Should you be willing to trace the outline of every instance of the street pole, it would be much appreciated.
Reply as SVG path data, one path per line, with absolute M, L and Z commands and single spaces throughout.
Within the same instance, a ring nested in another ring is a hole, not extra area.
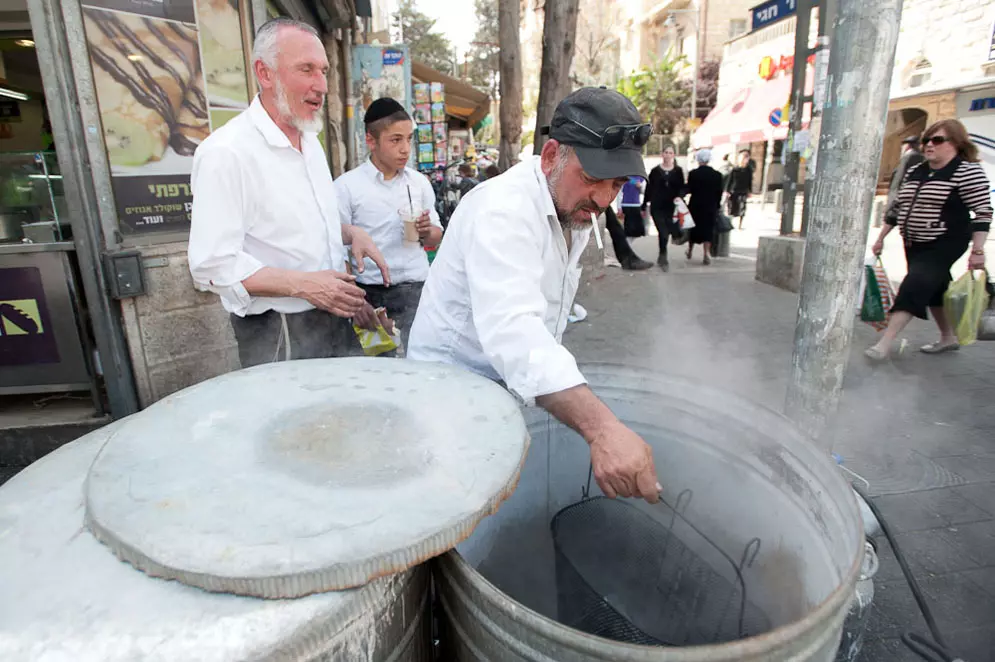
M 811 189 L 810 214 L 792 362 L 785 411 L 803 431 L 818 441 L 826 422 L 838 404 L 849 351 L 868 230 L 867 220 L 873 203 L 888 108 L 889 94 L 903 0 L 839 0 L 838 14 L 833 23 L 829 67 L 818 152 L 816 177 Z M 825 439 L 820 444 L 829 450 Z
M 691 104 L 691 115 L 692 123 L 696 118 L 698 84 L 699 72 L 699 62 L 701 53 L 700 42 L 700 10 L 696 7 L 694 15 L 695 39 L 695 57 L 693 69 L 692 95 Z
M 820 134 L 821 121 L 826 85 L 825 78 L 828 74 L 828 59 L 830 46 L 829 36 L 838 8 L 839 0 L 820 0 L 819 9 L 818 43 L 816 49 L 816 61 L 814 69 L 814 91 L 812 105 L 812 111 L 809 129 L 813 153 L 807 165 L 807 172 L 804 186 L 801 235 L 806 237 L 810 212 L 809 208 L 810 192 L 816 170 L 817 160 L 818 139 Z
M 782 214 L 780 232 L 783 236 L 794 232 L 794 210 L 799 172 L 800 154 L 793 149 L 796 132 L 802 130 L 806 65 L 809 52 L 808 42 L 812 0 L 797 0 L 794 56 L 792 74 L 792 85 L 790 97 L 789 126 L 789 133 L 785 148 L 787 152 L 783 181 Z

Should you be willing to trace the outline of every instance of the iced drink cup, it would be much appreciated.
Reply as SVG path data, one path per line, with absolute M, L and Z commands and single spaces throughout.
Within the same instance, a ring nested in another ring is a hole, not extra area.
M 403 238 L 405 242 L 412 243 L 417 243 L 421 240 L 418 232 L 416 223 L 422 212 L 420 211 L 413 213 L 409 210 L 399 210 L 399 214 L 403 223 Z

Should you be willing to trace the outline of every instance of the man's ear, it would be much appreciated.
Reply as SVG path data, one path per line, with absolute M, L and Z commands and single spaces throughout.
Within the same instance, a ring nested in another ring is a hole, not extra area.
M 541 149 L 540 155 L 541 159 L 541 168 L 544 174 L 548 176 L 553 170 L 555 166 L 557 157 L 557 152 L 559 145 L 557 140 L 551 138 L 546 141 Z
M 275 72 L 271 69 L 261 60 L 256 60 L 253 64 L 253 69 L 260 87 L 264 89 L 267 89 L 272 86 L 272 82 Z

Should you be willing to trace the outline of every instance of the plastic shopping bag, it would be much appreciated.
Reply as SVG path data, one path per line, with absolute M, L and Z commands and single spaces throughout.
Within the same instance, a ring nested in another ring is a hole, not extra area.
M 986 279 L 983 272 L 968 271 L 949 286 L 944 296 L 944 310 L 960 344 L 967 345 L 974 343 L 978 337 L 978 331 L 982 316 L 988 305 L 988 294 L 986 290 Z M 981 275 L 976 277 L 976 273 Z
M 894 294 L 881 260 L 877 258 L 873 264 L 865 264 L 865 281 L 860 316 L 861 320 L 879 331 L 886 328 L 894 298 Z
M 388 319 L 384 308 L 375 309 L 379 320 L 376 330 L 365 329 L 354 324 L 354 329 L 366 356 L 375 356 L 398 349 L 400 345 L 400 336 L 392 321 Z
M 675 207 L 673 217 L 674 224 L 682 231 L 688 231 L 696 226 L 686 204 L 682 198 L 675 199 Z

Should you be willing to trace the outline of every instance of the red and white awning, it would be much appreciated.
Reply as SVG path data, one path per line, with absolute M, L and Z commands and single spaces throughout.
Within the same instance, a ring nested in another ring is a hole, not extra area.
M 783 123 L 777 127 L 771 126 L 770 119 L 772 111 L 785 107 L 790 97 L 792 79 L 788 76 L 782 76 L 766 81 L 761 81 L 736 93 L 727 103 L 712 110 L 692 138 L 692 147 L 699 148 L 728 144 L 738 144 L 765 141 L 772 136 L 776 140 L 786 139 L 788 131 L 788 117 L 783 118 Z M 806 104 L 803 113 L 803 126 L 807 127 L 811 115 L 810 104 Z

